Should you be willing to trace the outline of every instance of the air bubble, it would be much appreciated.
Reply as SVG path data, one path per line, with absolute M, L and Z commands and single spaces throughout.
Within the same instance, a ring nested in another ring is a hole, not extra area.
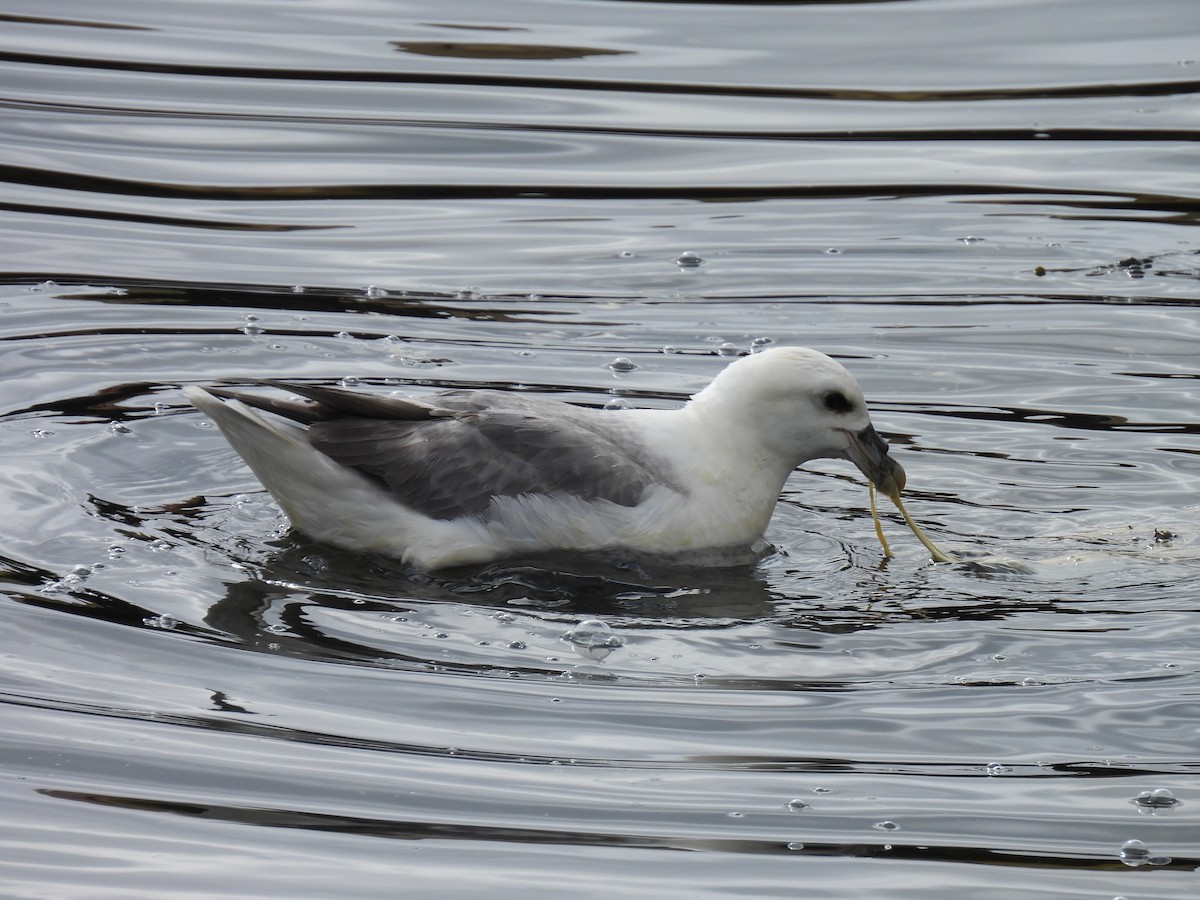
M 1175 798 L 1172 792 L 1165 788 L 1143 791 L 1132 801 L 1140 807 L 1159 809 L 1171 808 L 1180 805 L 1181 801 Z
M 255 336 L 260 335 L 264 332 L 264 328 L 262 326 L 252 323 L 248 323 L 240 328 L 239 331 L 248 336 Z
M 608 368 L 615 372 L 623 372 L 632 371 L 638 368 L 636 364 L 626 357 L 617 357 L 608 364 Z
M 958 239 L 959 242 L 965 244 L 975 244 L 983 242 L 985 238 L 969 235 Z
M 109 432 L 116 435 L 124 435 L 131 434 L 132 430 L 127 426 L 118 422 L 113 422 L 109 424 Z
M 894 822 L 889 820 L 885 820 L 875 824 L 873 827 L 878 830 L 887 831 L 899 831 L 901 826 Z
M 810 808 L 811 805 L 799 799 L 794 799 L 785 804 L 785 808 L 791 811 L 799 811 Z
M 163 614 L 158 616 L 143 618 L 143 624 L 148 627 L 165 630 L 171 630 L 177 628 L 181 622 L 175 618 L 167 614 Z
M 613 633 L 611 627 L 605 622 L 598 620 L 583 620 L 562 636 L 562 640 L 572 645 L 575 651 L 586 658 L 599 661 L 604 659 L 615 650 L 623 646 L 625 642 Z
M 356 387 L 361 384 L 361 380 L 356 376 L 348 375 L 341 378 L 338 383 L 341 387 L 346 388 Z
M 364 291 L 364 296 L 368 299 L 380 299 L 387 296 L 387 291 L 383 288 L 374 284 L 369 284 Z
M 985 767 L 986 774 L 989 776 L 998 776 L 1007 774 L 1013 771 L 1011 767 L 1004 766 L 1003 764 L 996 762 L 988 762 Z
M 314 554 L 306 556 L 301 559 L 302 564 L 308 568 L 311 572 L 320 574 L 328 571 L 328 563 L 326 559 L 319 555 Z
M 617 397 L 606 402 L 603 408 L 606 410 L 623 410 L 632 408 L 628 400 L 622 397 Z
M 740 351 L 736 345 L 730 342 L 723 342 L 718 346 L 716 351 L 719 356 L 726 357 L 731 357 L 739 355 Z
M 704 259 L 694 252 L 689 251 L 685 251 L 676 258 L 676 264 L 682 269 L 696 268 L 700 266 L 704 263 Z
M 1150 863 L 1150 851 L 1142 841 L 1134 839 L 1125 841 L 1118 855 L 1120 861 L 1131 867 L 1137 867 Z
M 526 649 L 527 645 L 523 641 L 515 640 L 508 643 L 507 648 L 515 650 L 522 650 Z

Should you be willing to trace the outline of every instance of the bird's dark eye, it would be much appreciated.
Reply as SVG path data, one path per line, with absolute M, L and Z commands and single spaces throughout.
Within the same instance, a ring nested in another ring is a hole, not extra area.
M 826 393 L 822 396 L 822 401 L 826 409 L 832 412 L 842 414 L 851 412 L 854 407 L 854 403 L 841 391 L 833 390 Z

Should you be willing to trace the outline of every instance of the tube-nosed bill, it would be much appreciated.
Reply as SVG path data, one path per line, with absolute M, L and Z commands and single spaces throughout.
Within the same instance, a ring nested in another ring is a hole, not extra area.
M 848 440 L 845 456 L 876 486 L 879 491 L 890 498 L 895 498 L 905 486 L 906 475 L 900 464 L 890 457 L 888 445 L 871 424 L 858 431 L 845 430 Z

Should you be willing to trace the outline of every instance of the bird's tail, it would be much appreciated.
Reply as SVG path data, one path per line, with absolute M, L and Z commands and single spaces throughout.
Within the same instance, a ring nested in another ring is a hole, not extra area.
M 357 505 L 378 491 L 365 476 L 334 461 L 311 446 L 304 429 L 286 422 L 266 418 L 237 399 L 223 400 L 198 387 L 189 386 L 182 389 L 189 402 L 215 422 L 225 437 L 279 504 L 296 527 L 315 537 L 322 537 L 332 519 L 336 521 L 339 504 Z

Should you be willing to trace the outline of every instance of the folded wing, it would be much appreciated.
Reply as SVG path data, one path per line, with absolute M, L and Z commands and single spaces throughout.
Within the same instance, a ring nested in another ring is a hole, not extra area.
M 432 404 L 307 385 L 273 383 L 278 387 L 307 397 L 309 402 L 268 398 L 225 390 L 215 392 L 308 425 L 308 441 L 321 453 L 376 480 L 405 505 L 431 518 L 448 519 L 485 513 L 493 498 L 537 494 L 570 495 L 586 501 L 604 500 L 624 506 L 637 506 L 651 485 L 672 483 L 665 466 L 646 451 L 620 422 L 621 413 L 602 412 L 513 393 L 488 391 L 450 391 L 434 396 Z

